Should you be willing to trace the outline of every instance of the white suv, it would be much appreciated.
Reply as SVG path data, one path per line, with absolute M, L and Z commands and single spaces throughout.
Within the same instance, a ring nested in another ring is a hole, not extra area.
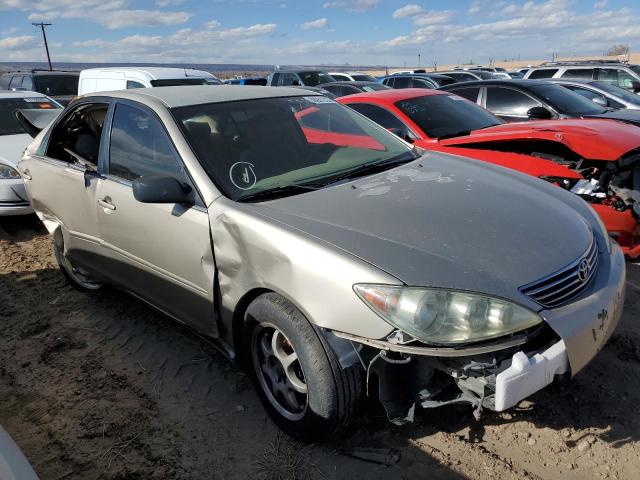
M 558 64 L 546 66 L 530 68 L 523 78 L 528 79 L 545 79 L 554 78 L 573 79 L 594 80 L 603 81 L 636 93 L 640 92 L 640 65 L 612 64 L 597 64 L 569 65 Z

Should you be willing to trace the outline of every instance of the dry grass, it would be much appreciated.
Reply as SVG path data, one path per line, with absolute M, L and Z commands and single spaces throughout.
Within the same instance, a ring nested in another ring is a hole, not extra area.
M 312 460 L 311 447 L 302 445 L 293 441 L 279 432 L 278 432 L 275 439 L 260 456 L 255 463 L 256 472 L 260 480 L 311 480 L 318 477 L 320 472 Z

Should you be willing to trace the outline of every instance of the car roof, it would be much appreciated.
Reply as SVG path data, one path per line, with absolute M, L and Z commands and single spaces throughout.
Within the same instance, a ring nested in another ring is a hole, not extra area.
M 441 89 L 446 90 L 457 88 L 463 88 L 475 86 L 481 87 L 482 86 L 503 86 L 527 89 L 534 86 L 545 85 L 543 84 L 551 85 L 549 81 L 521 79 L 516 80 L 510 79 L 490 79 L 488 80 L 481 80 L 462 82 L 441 87 Z
M 48 98 L 44 94 L 36 92 L 30 91 L 6 91 L 0 90 L 0 99 L 23 98 L 31 98 L 35 97 L 42 98 Z
M 380 83 L 371 81 L 334 81 L 336 82 L 331 82 L 319 85 L 320 87 L 324 87 L 326 85 L 333 85 L 358 86 L 377 85 L 381 85 Z
M 11 71 L 3 73 L 2 76 L 17 75 L 31 75 L 35 76 L 48 75 L 72 75 L 76 76 L 79 75 L 79 71 L 50 70 L 17 70 L 15 71 Z
M 201 86 L 179 86 L 144 88 L 103 92 L 96 92 L 88 94 L 82 97 L 107 97 L 127 99 L 144 103 L 152 101 L 159 101 L 169 108 L 174 108 L 186 106 L 213 103 L 298 96 L 316 96 L 315 92 L 300 89 L 283 87 L 250 86 L 230 85 L 203 85 Z
M 395 89 L 381 90 L 373 92 L 368 92 L 351 95 L 341 98 L 356 99 L 376 99 L 381 100 L 385 103 L 393 103 L 411 98 L 424 96 L 448 94 L 448 92 L 432 89 L 408 88 L 410 89 Z
M 142 74 L 158 80 L 166 79 L 185 78 L 194 77 L 194 75 L 205 76 L 213 76 L 209 73 L 201 70 L 173 67 L 140 67 L 130 66 L 128 67 L 115 67 L 93 68 L 82 70 L 82 74 L 85 75 L 92 73 L 109 72 L 134 72 Z

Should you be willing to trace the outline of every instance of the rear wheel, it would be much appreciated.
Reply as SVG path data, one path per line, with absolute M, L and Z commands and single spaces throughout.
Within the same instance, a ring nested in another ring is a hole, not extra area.
M 102 288 L 102 284 L 94 281 L 86 271 L 79 267 L 74 266 L 73 264 L 64 253 L 64 244 L 61 235 L 57 235 L 54 239 L 54 254 L 61 271 L 69 283 L 75 288 L 81 291 L 88 292 L 92 292 Z
M 317 441 L 333 437 L 343 431 L 353 417 L 363 393 L 362 368 L 358 365 L 345 369 L 341 367 L 333 351 L 298 309 L 280 295 L 269 293 L 260 296 L 251 303 L 245 315 L 245 350 L 252 378 L 263 404 L 275 422 L 285 431 L 295 438 L 305 441 Z

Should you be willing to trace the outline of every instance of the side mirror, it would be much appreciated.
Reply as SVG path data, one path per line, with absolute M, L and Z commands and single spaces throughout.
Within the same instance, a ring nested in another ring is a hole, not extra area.
M 138 201 L 144 203 L 172 203 L 193 204 L 191 193 L 192 188 L 173 177 L 162 175 L 148 175 L 137 178 L 133 181 L 132 186 L 134 198 Z
M 541 106 L 533 107 L 527 111 L 527 117 L 532 120 L 544 120 L 553 118 L 553 113 L 546 108 Z
M 605 108 L 608 107 L 608 103 L 606 99 L 603 97 L 600 96 L 592 98 L 592 102 L 596 104 Z

